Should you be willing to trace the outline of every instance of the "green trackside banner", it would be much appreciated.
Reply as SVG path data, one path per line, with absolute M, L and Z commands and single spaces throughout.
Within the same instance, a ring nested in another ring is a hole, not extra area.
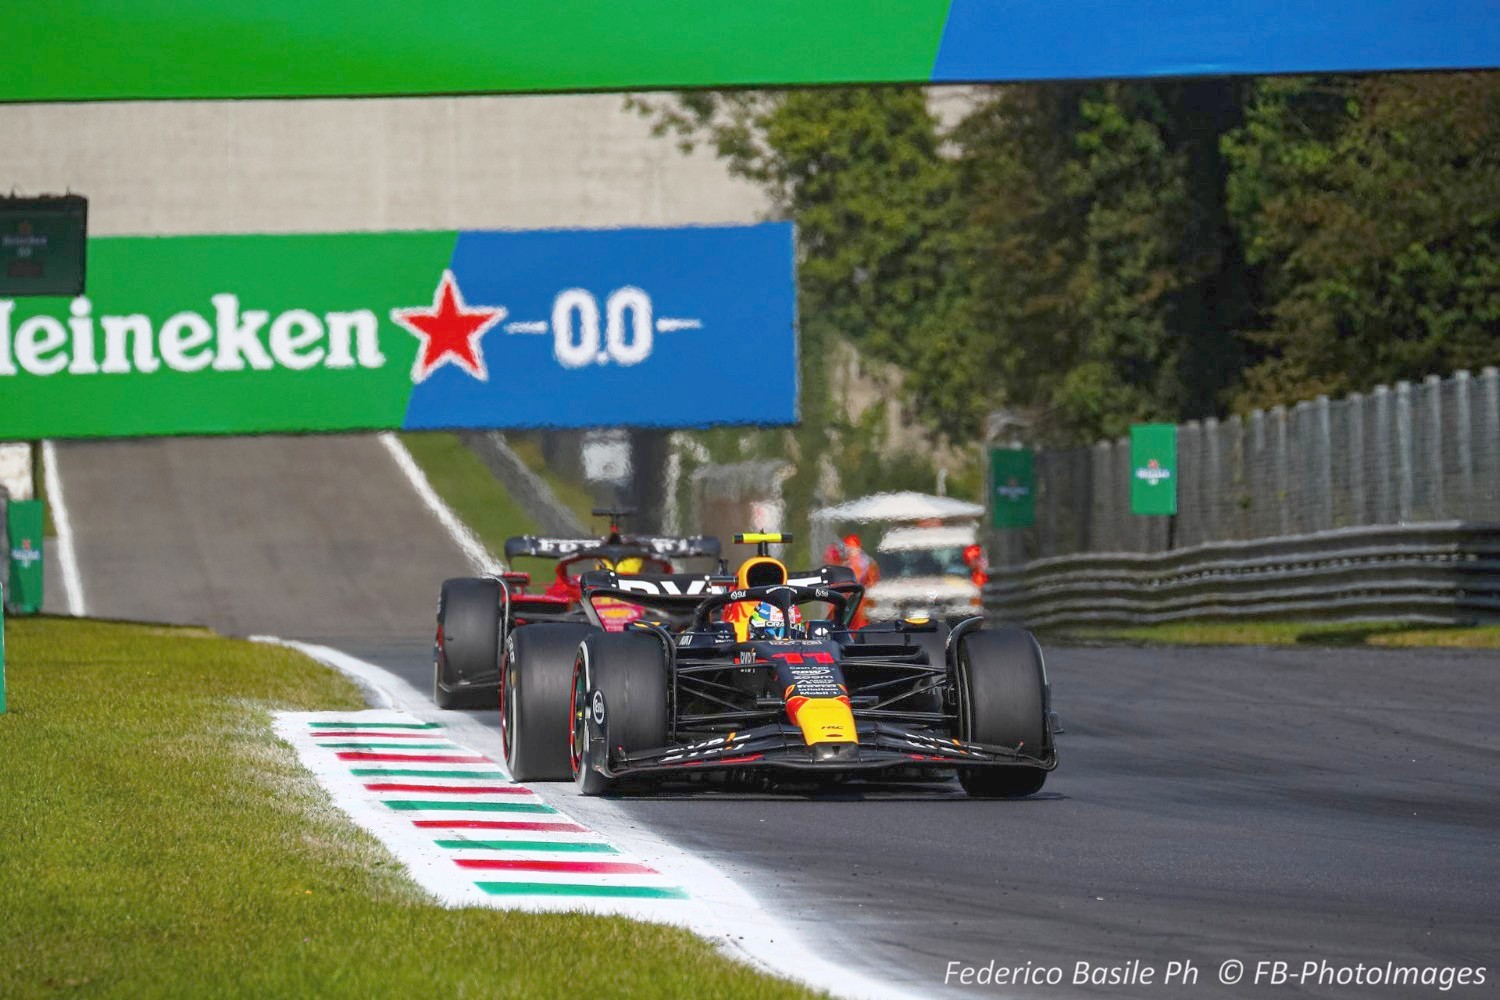
M 0 440 L 460 428 L 694 427 L 721 424 L 783 425 L 796 421 L 795 275 L 791 224 L 590 230 L 405 232 L 91 239 L 87 296 L 0 299 Z M 725 379 L 755 372 L 756 392 L 728 391 Z
M 1132 513 L 1142 515 L 1173 515 L 1177 513 L 1177 427 L 1172 424 L 1137 424 L 1130 427 L 1131 469 L 1130 492 Z
M 1034 483 L 1034 454 L 1031 449 L 1011 448 L 997 449 L 990 451 L 990 467 L 992 526 L 998 529 L 1019 529 L 1031 527 L 1035 518 Z
M 36 500 L 23 501 L 11 501 L 7 508 L 8 585 L 6 590 L 9 612 L 21 614 L 35 614 L 42 609 L 44 591 L 43 548 L 43 502 Z
M 0 6 L 0 35 L 7 51 L 0 63 L 0 101 L 357 96 L 985 81 L 1478 68 L 1500 66 L 1500 5 L 1491 0 L 1233 0 L 763 0 L 552 0 L 257 0 L 253 3 L 198 0 L 13 0 Z

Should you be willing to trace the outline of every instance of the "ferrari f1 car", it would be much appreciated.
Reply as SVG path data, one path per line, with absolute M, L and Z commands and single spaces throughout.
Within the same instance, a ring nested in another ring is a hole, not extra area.
M 936 624 L 925 620 L 884 621 L 856 631 L 847 627 L 863 591 L 842 567 L 826 567 L 810 577 L 790 576 L 779 562 L 762 554 L 741 567 L 731 590 L 686 594 L 681 581 L 649 576 L 628 579 L 607 571 L 582 577 L 583 611 L 597 627 L 579 641 L 568 686 L 571 723 L 565 732 L 531 725 L 531 712 L 549 712 L 543 698 L 506 696 L 507 746 L 523 735 L 554 756 L 566 739 L 565 771 L 553 763 L 532 778 L 572 778 L 584 794 L 603 794 L 624 779 L 663 779 L 696 773 L 756 770 L 771 775 L 875 775 L 912 769 L 954 769 L 971 797 L 1019 797 L 1039 792 L 1056 761 L 1049 688 L 1040 649 L 1031 634 L 1018 628 L 986 628 L 980 618 L 965 619 L 935 644 Z M 600 601 L 637 601 L 653 608 L 620 631 L 607 631 L 596 609 Z M 803 607 L 817 608 L 823 617 L 801 620 Z M 767 534 L 746 540 L 783 540 Z
M 624 534 L 618 522 L 629 510 L 594 510 L 595 516 L 610 517 L 610 530 L 604 537 L 582 538 L 513 537 L 505 542 L 506 561 L 525 556 L 557 560 L 554 579 L 544 592 L 535 592 L 529 573 L 507 572 L 491 577 L 446 579 L 439 595 L 434 653 L 434 700 L 440 708 L 483 708 L 498 705 L 504 659 L 533 648 L 543 658 L 556 648 L 570 666 L 577 643 L 603 620 L 612 627 L 623 628 L 637 611 L 627 604 L 604 602 L 592 620 L 581 610 L 579 580 L 585 572 L 606 570 L 626 576 L 644 572 L 671 576 L 674 560 L 693 558 L 719 559 L 721 549 L 719 539 L 707 536 L 673 537 Z M 565 713 L 559 717 L 559 727 L 565 723 Z

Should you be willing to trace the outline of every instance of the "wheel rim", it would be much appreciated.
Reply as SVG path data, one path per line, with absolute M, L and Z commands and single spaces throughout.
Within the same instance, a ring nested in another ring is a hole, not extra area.
M 569 740 L 569 750 L 570 766 L 573 777 L 577 780 L 583 775 L 584 759 L 588 745 L 589 736 L 586 719 L 586 696 L 581 659 L 576 659 L 573 676 L 572 717 L 570 721 Z
M 958 738 L 966 742 L 972 742 L 972 727 L 971 707 L 969 701 L 968 664 L 966 656 L 960 655 L 955 668 L 957 712 L 957 720 Z
M 512 678 L 508 657 L 502 672 L 500 690 L 500 703 L 502 750 L 508 764 L 513 761 L 514 729 L 516 722 L 516 714 L 515 709 L 516 699 L 510 689 Z

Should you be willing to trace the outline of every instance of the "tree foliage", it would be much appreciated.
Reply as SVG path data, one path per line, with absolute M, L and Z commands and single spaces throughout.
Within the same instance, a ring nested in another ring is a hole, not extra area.
M 1224 148 L 1235 167 L 1226 188 L 1229 205 L 1264 286 L 1264 324 L 1247 332 L 1264 356 L 1245 372 L 1240 405 L 1253 406 L 1362 389 L 1374 384 L 1500 361 L 1500 74 L 1443 74 L 1331 79 L 1266 80 L 1258 84 L 1243 127 L 1226 136 Z
M 918 88 L 841 88 L 774 93 L 701 93 L 635 100 L 665 134 L 712 146 L 734 173 L 763 186 L 779 214 L 798 222 L 805 420 L 792 450 L 821 455 L 866 433 L 827 396 L 826 347 L 835 336 L 906 373 L 901 404 L 940 436 L 961 444 L 980 436 L 987 415 L 1002 408 L 1028 421 L 1035 439 L 1068 444 L 1123 432 L 1132 421 L 1209 416 L 1231 407 L 1277 403 L 1500 361 L 1500 81 L 1495 73 L 1364 77 L 1124 82 L 1009 86 L 974 90 L 971 112 L 945 133 Z
M 657 132 L 675 134 L 686 149 L 709 142 L 733 173 L 761 185 L 780 216 L 794 219 L 798 225 L 799 311 L 807 350 L 819 351 L 821 335 L 837 332 L 877 357 L 906 365 L 921 352 L 921 338 L 912 336 L 934 304 L 944 299 L 955 272 L 953 237 L 960 231 L 953 162 L 940 154 L 938 131 L 921 88 L 837 88 L 769 94 L 752 92 L 692 93 L 667 102 L 638 97 L 630 102 L 656 118 Z
M 975 308 L 991 345 L 990 369 L 1001 373 L 1004 403 L 1030 410 L 1038 437 L 1071 440 L 1123 433 L 1130 421 L 1211 413 L 1233 370 L 1232 319 L 1245 307 L 1241 290 L 1223 274 L 1233 270 L 1238 254 L 1211 179 L 1219 170 L 1215 126 L 1236 111 L 1235 84 L 1135 84 L 1005 88 L 988 100 L 959 128 L 964 196 L 971 206 L 979 251 L 974 260 Z

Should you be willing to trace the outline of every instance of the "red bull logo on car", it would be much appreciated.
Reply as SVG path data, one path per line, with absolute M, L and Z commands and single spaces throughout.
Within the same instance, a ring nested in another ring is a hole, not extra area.
M 784 424 L 796 420 L 795 288 L 790 224 L 733 227 L 97 239 L 91 242 L 90 292 L 76 299 L 0 299 L 0 439 L 414 428 L 482 428 Z M 743 374 L 745 357 L 754 357 L 756 392 L 726 392 L 725 373 Z

